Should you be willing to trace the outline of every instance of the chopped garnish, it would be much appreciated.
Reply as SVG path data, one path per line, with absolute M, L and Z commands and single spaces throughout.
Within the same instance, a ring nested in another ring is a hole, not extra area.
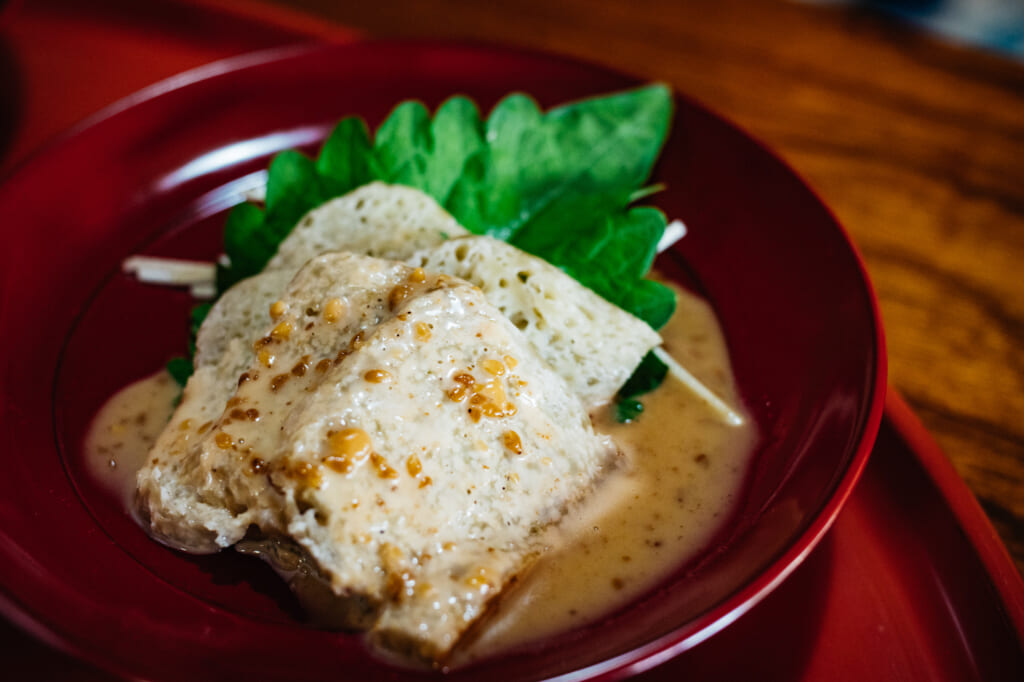
M 663 234 L 657 245 L 657 253 L 661 253 L 667 250 L 686 235 L 687 229 L 684 223 L 679 220 L 673 220 L 667 225 Z
M 125 273 L 134 274 L 140 281 L 148 283 L 188 286 L 208 284 L 215 280 L 215 263 L 167 258 L 162 258 L 136 255 L 128 258 L 122 263 L 122 268 Z

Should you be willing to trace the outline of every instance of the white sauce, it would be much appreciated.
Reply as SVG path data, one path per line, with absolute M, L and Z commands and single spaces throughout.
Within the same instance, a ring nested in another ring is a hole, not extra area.
M 612 435 L 627 454 L 628 467 L 610 474 L 597 491 L 550 533 L 554 549 L 537 562 L 521 585 L 505 596 L 476 631 L 473 641 L 456 652 L 452 664 L 459 665 L 502 650 L 529 644 L 590 622 L 636 598 L 701 551 L 726 519 L 740 493 L 757 433 L 748 417 L 741 426 L 729 426 L 720 415 L 670 375 L 663 386 L 643 400 L 645 411 L 633 424 L 617 424 L 609 409 L 595 416 L 596 428 Z M 96 416 L 86 440 L 86 459 L 94 476 L 130 509 L 135 489 L 135 477 L 154 441 L 170 417 L 179 388 L 163 370 L 129 386 L 111 398 Z M 693 295 L 678 290 L 678 311 L 662 333 L 667 351 L 718 396 L 742 414 L 721 331 L 708 304 Z
M 124 388 L 107 401 L 94 418 L 85 440 L 85 458 L 90 471 L 106 490 L 120 498 L 128 510 L 132 509 L 136 485 L 136 475 L 145 462 L 147 454 L 170 419 L 180 388 L 165 369 Z

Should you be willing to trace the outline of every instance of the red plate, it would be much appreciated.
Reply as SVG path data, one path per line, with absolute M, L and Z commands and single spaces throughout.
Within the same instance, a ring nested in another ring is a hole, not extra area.
M 472 95 L 485 109 L 510 90 L 526 90 L 545 106 L 634 85 L 633 79 L 593 67 L 533 54 L 475 47 L 373 43 L 276 51 L 219 63 L 143 93 L 37 159 L 0 188 L 6 236 L 3 324 L 5 474 L 0 480 L 0 580 L 7 613 L 64 648 L 122 674 L 158 679 L 212 679 L 247 674 L 259 679 L 394 678 L 406 675 L 371 658 L 358 639 L 304 627 L 289 595 L 263 565 L 228 555 L 200 558 L 176 554 L 150 541 L 85 473 L 80 442 L 91 416 L 109 395 L 181 350 L 188 299 L 180 293 L 144 287 L 119 274 L 120 260 L 133 253 L 214 258 L 224 212 L 275 150 L 314 145 L 339 117 L 356 112 L 376 125 L 399 100 L 416 97 L 433 107 L 454 92 Z M 487 663 L 466 673 L 532 679 L 570 672 L 611 677 L 647 668 L 704 640 L 748 610 L 793 570 L 829 527 L 863 467 L 881 418 L 885 365 L 878 313 L 862 265 L 832 215 L 790 170 L 747 136 L 692 102 L 679 99 L 674 130 L 656 177 L 669 187 L 656 203 L 688 224 L 691 233 L 659 266 L 709 296 L 721 316 L 744 398 L 760 429 L 761 441 L 742 506 L 710 551 L 642 599 L 591 627 L 564 634 L 533 653 Z

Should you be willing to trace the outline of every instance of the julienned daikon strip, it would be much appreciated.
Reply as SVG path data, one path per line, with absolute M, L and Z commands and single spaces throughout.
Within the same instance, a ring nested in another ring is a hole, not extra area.
M 244 197 L 247 202 L 258 204 L 265 204 L 266 200 L 266 184 L 263 184 L 256 187 L 254 187 L 244 192 Z
M 744 423 L 743 417 L 730 407 L 674 359 L 663 349 L 659 347 L 652 351 L 661 361 L 667 365 L 671 374 L 688 387 L 696 395 L 702 399 L 728 423 L 733 426 L 738 426 Z
M 215 263 L 144 256 L 131 256 L 122 263 L 123 272 L 134 274 L 140 282 L 159 285 L 188 287 L 193 299 L 213 299 L 216 295 L 216 268 Z
M 211 281 L 209 282 L 195 283 L 190 286 L 190 292 L 193 297 L 200 300 L 213 299 L 216 295 L 216 286 L 215 282 Z
M 185 286 L 208 285 L 215 282 L 216 268 L 215 263 L 188 260 L 134 255 L 128 258 L 122 264 L 123 271 L 129 274 L 133 274 L 142 282 L 175 286 Z
M 656 249 L 659 254 L 667 250 L 687 234 L 687 229 L 684 223 L 679 220 L 674 220 L 667 224 L 663 234 L 658 243 Z

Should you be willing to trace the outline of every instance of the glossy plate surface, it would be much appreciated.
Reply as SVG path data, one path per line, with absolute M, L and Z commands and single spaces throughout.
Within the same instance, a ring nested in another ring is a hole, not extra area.
M 408 674 L 372 659 L 358 640 L 304 627 L 289 594 L 262 565 L 229 556 L 195 558 L 173 553 L 151 542 L 89 477 L 81 461 L 81 440 L 90 418 L 106 398 L 125 384 L 150 372 L 184 345 L 183 323 L 190 301 L 180 292 L 144 287 L 119 274 L 120 260 L 133 253 L 213 259 L 225 210 L 258 180 L 270 154 L 287 147 L 313 148 L 340 116 L 356 113 L 375 125 L 401 99 L 418 98 L 433 108 L 452 93 L 469 94 L 485 109 L 510 90 L 527 91 L 545 106 L 634 85 L 633 79 L 593 67 L 533 54 L 475 47 L 371 43 L 278 51 L 219 63 L 145 91 L 39 157 L 0 187 L 0 209 L 7 238 L 2 329 L 5 476 L 0 479 L 0 587 L 6 612 L 49 640 L 117 672 L 157 679 L 207 679 L 249 673 L 261 679 L 315 679 L 343 671 L 355 678 L 398 678 Z M 647 667 L 706 639 L 746 611 L 789 573 L 825 532 L 863 467 L 881 417 L 885 364 L 877 312 L 862 266 L 832 215 L 790 170 L 747 136 L 692 102 L 679 99 L 673 133 L 655 177 L 669 187 L 655 203 L 688 224 L 690 235 L 658 263 L 665 272 L 709 296 L 722 320 L 745 402 L 759 424 L 761 442 L 742 506 L 710 552 L 642 599 L 588 628 L 566 634 L 530 653 L 484 664 L 468 673 L 534 678 L 576 671 L 610 676 Z

